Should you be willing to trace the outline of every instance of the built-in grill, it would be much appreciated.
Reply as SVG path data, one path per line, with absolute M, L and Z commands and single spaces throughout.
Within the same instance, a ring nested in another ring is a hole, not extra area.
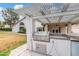
M 34 34 L 33 45 L 33 50 L 39 53 L 46 55 L 47 53 L 47 45 L 49 41 L 50 43 L 49 34 L 50 33 L 44 32 L 38 32 Z
M 55 33 L 39 32 L 34 34 L 34 39 L 33 39 L 33 50 L 42 54 L 45 54 L 45 55 L 53 55 L 53 53 L 58 53 L 58 52 L 54 52 L 53 49 L 55 49 L 55 46 L 56 46 L 56 49 L 59 51 L 58 49 L 60 49 L 61 52 L 61 48 L 59 48 L 57 46 L 60 46 L 61 47 L 64 43 L 65 47 L 67 47 L 66 43 L 68 43 L 69 44 L 68 40 L 69 41 L 70 37 L 68 35 L 65 34 L 56 33 L 56 34 Z M 67 55 L 66 52 L 64 52 L 65 54 L 64 55 Z M 67 49 L 64 50 L 67 51 Z M 60 44 L 62 42 L 62 44 Z M 64 48 L 62 48 L 63 50 Z M 60 55 L 62 55 L 61 53 Z M 65 42 L 63 43 L 63 42 Z M 54 45 L 56 45 L 54 46 Z M 58 44 L 58 45 L 57 45 Z M 58 49 L 57 48 L 58 48 Z M 53 51 L 53 52 L 52 51 Z
M 49 37 L 49 33 L 45 32 L 37 32 L 39 33 L 35 33 L 34 36 L 34 40 L 37 41 L 48 42 L 50 41 Z
M 70 37 L 69 36 L 65 34 L 58 33 L 54 34 L 56 33 L 51 33 L 49 35 L 51 40 L 52 39 L 64 39 L 69 40 Z

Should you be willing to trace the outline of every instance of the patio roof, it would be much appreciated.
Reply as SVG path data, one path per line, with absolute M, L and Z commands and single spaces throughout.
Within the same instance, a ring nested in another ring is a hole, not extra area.
M 40 22 L 45 24 L 48 23 L 78 23 L 79 21 L 79 4 L 75 3 L 74 4 L 72 3 L 35 3 L 37 4 L 33 4 L 33 5 L 29 7 L 25 7 L 20 9 L 15 10 L 15 12 L 19 13 L 18 14 L 26 16 L 27 15 L 32 18 Z

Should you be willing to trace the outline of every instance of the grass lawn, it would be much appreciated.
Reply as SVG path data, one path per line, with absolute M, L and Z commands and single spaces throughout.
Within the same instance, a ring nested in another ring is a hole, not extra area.
M 11 50 L 16 48 L 25 43 L 26 43 L 26 36 L 23 34 L 18 33 L 6 32 L 0 32 L 0 56 L 8 56 Z

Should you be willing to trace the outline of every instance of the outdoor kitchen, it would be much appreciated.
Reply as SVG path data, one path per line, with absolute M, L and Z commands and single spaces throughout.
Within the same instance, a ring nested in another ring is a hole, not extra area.
M 33 44 L 33 48 L 32 46 L 33 51 L 37 52 L 41 54 L 46 55 L 59 56 L 66 56 L 79 55 L 79 53 L 77 52 L 76 52 L 76 48 L 78 48 L 78 47 L 75 47 L 77 41 L 77 44 L 79 44 L 78 42 L 79 40 L 79 35 L 78 37 L 79 34 L 71 33 L 69 31 L 71 27 L 70 27 L 66 25 L 67 26 L 63 28 L 65 28 L 64 33 L 62 30 L 60 30 L 57 32 L 52 31 L 54 32 L 52 32 L 48 30 L 48 32 L 44 31 L 41 31 L 34 33 Z M 57 30 L 58 27 L 57 25 L 57 29 L 56 27 L 53 27 L 55 31 L 55 29 Z M 68 28 L 68 32 L 67 30 Z M 62 31 L 62 33 L 60 32 Z M 78 49 L 77 50 L 78 51 Z

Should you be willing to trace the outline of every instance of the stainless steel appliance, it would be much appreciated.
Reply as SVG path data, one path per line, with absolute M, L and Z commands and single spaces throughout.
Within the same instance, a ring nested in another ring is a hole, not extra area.
M 71 52 L 72 56 L 79 56 L 79 41 L 70 41 L 72 42 L 72 46 L 71 49 L 72 47 Z

